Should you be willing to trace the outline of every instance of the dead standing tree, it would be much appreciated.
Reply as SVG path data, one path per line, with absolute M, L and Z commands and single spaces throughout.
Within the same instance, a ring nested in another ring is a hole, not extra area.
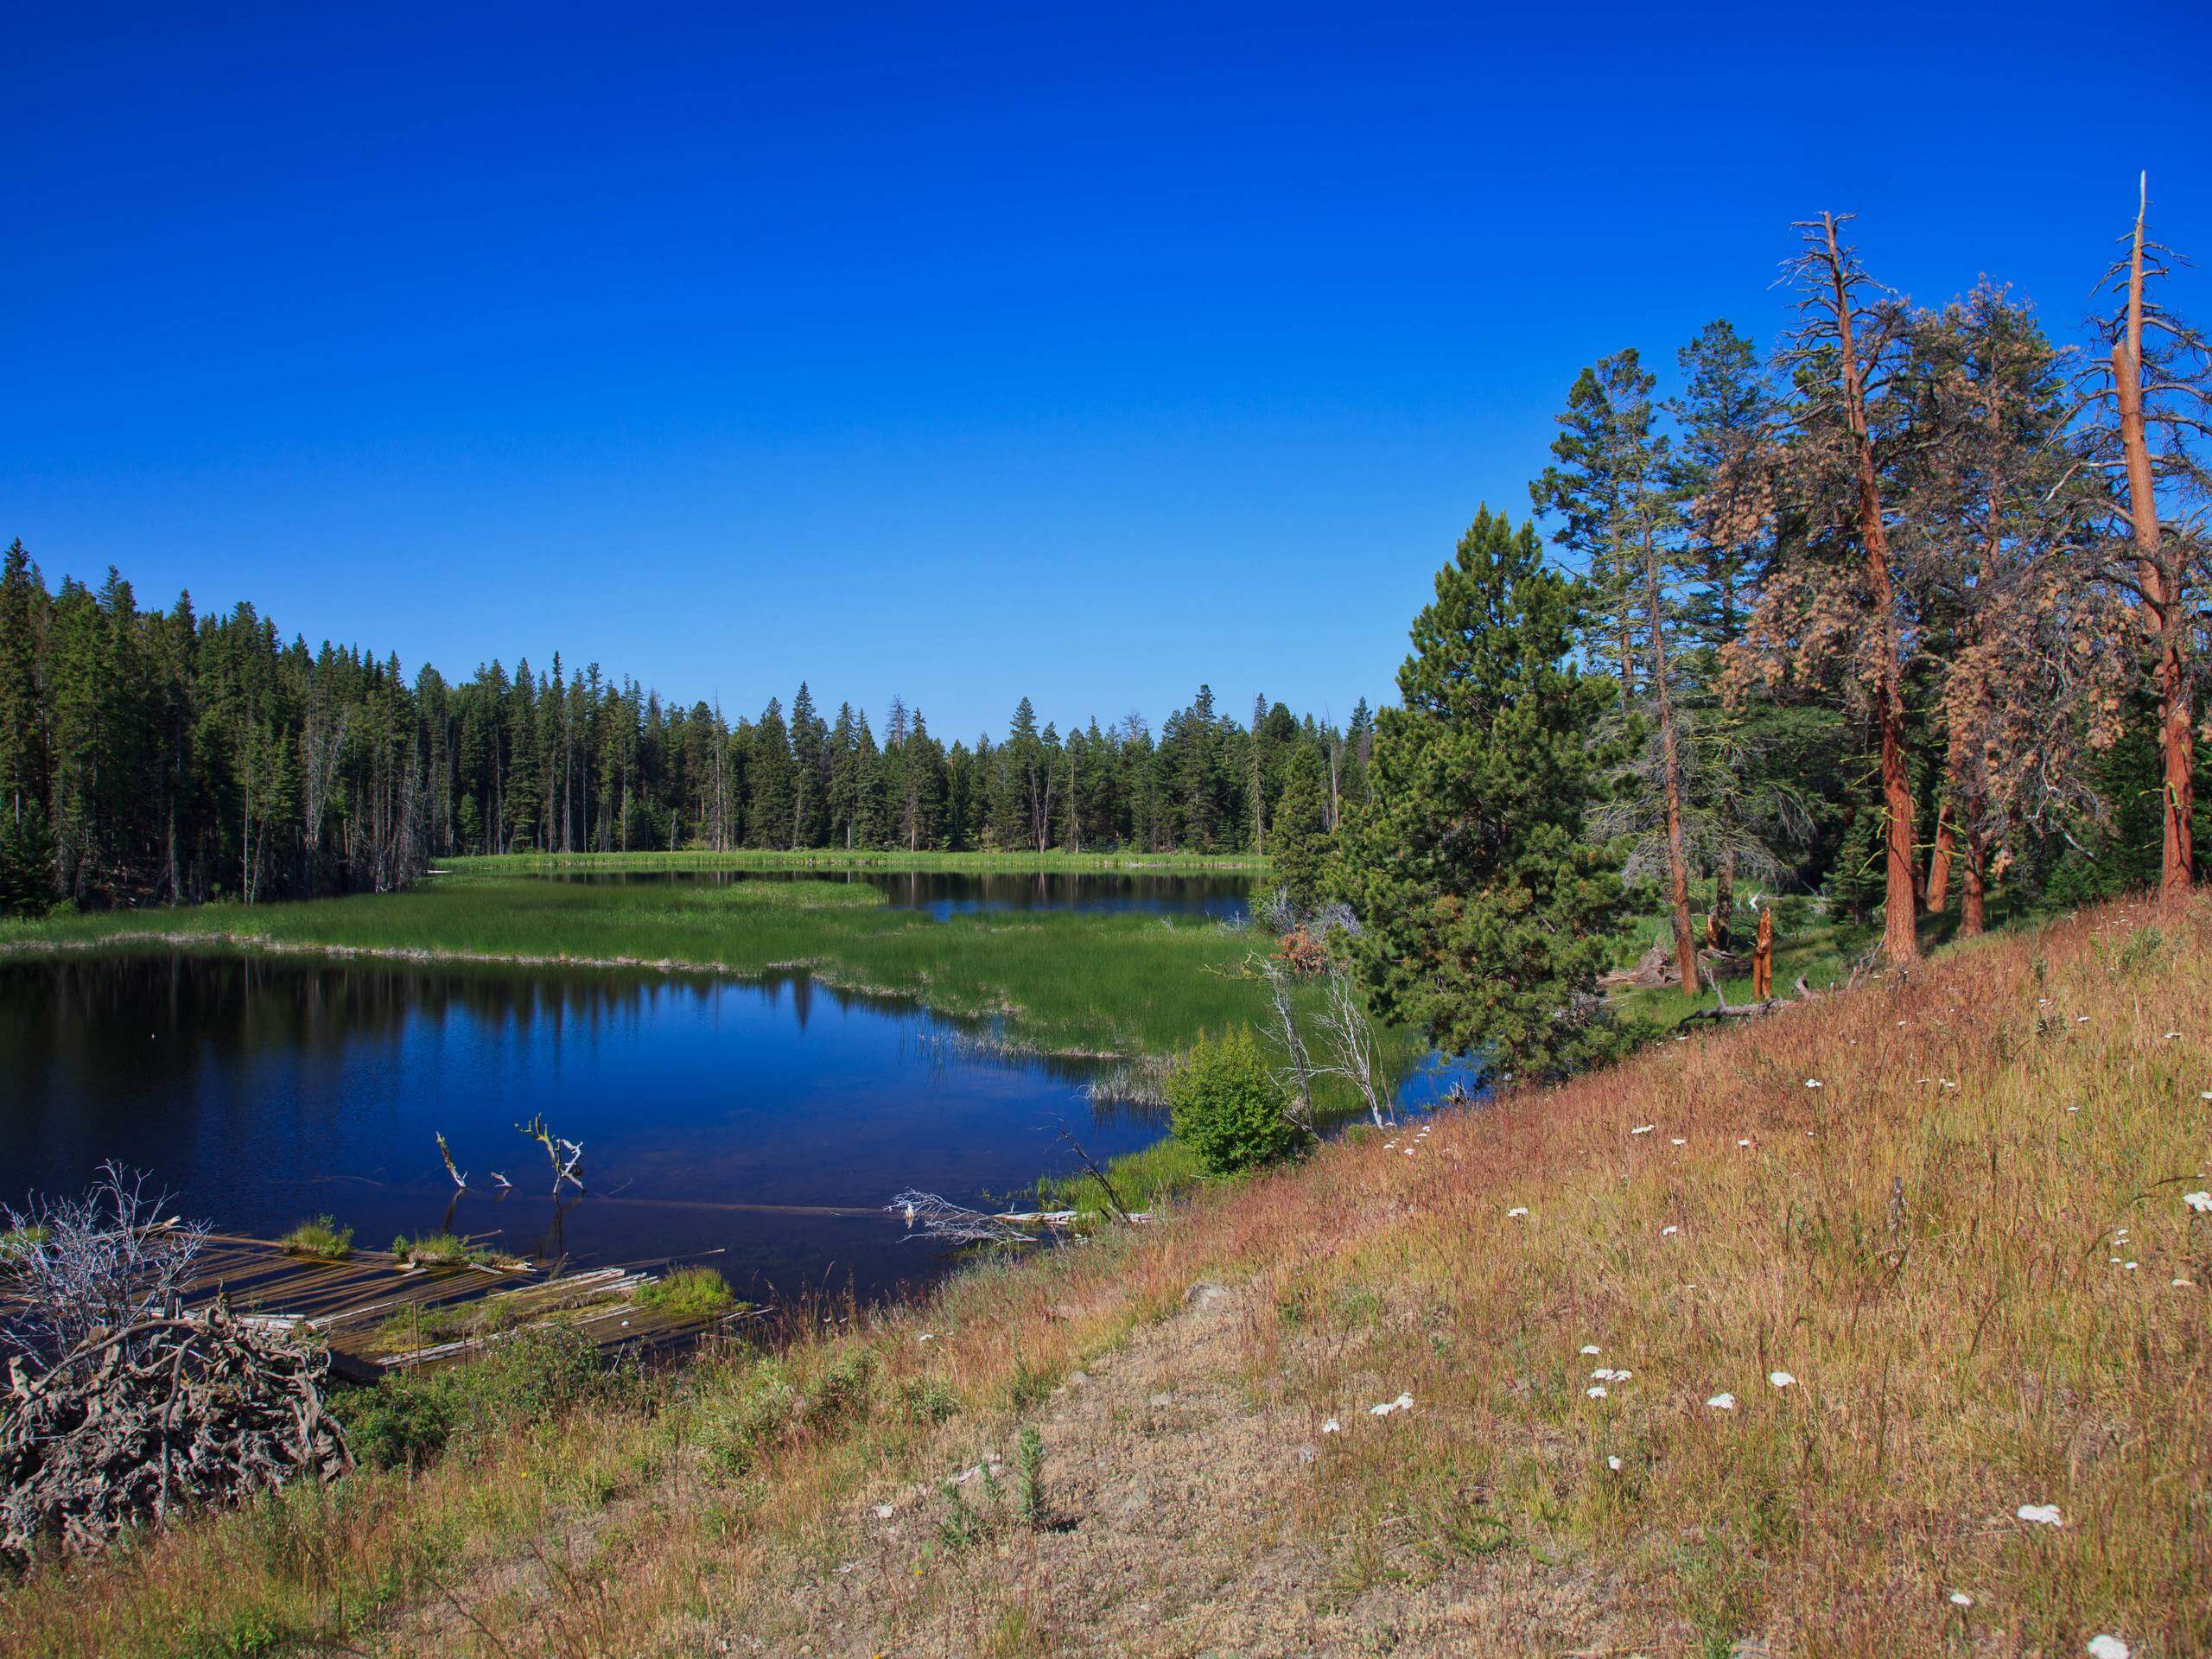
M 2099 817 L 2104 809 L 2082 762 L 2116 737 L 2120 676 L 2109 642 L 2118 620 L 2083 570 L 2062 435 L 2066 418 L 2065 362 L 2027 308 L 1985 280 L 1967 299 L 1916 319 L 1900 394 L 1910 405 L 1914 440 L 1902 464 L 1900 544 L 1908 547 L 1923 632 L 1936 639 L 1937 725 L 1944 738 L 1943 789 L 1924 895 L 1929 913 L 1942 912 L 1954 868 L 1962 873 L 1961 937 L 1984 931 L 1986 893 L 2013 834 Z
M 1816 678 L 1840 668 L 1844 699 L 1866 714 L 1877 733 L 1885 827 L 1885 924 L 1882 953 L 1895 965 L 1917 959 L 1914 804 L 1908 767 L 1903 658 L 1907 632 L 1901 613 L 1912 591 L 1896 581 L 1878 440 L 1901 439 L 1888 395 L 1910 318 L 1903 299 L 1875 287 L 1839 233 L 1850 217 L 1827 213 L 1798 226 L 1802 251 L 1784 266 L 1784 279 L 1796 288 L 1799 319 L 1778 359 L 1796 388 L 1776 476 L 1780 527 L 1776 559 L 1741 638 L 1724 648 L 1728 696 L 1738 702 L 1751 688 L 1774 690 L 1793 677 Z
M 2212 432 L 2212 342 L 2158 304 L 2151 286 L 2169 277 L 2179 258 L 2147 238 L 2147 175 L 2139 181 L 2139 209 L 2122 257 L 2110 270 L 2105 287 L 2117 303 L 2101 327 L 2110 340 L 2109 357 L 2093 369 L 2080 434 L 2086 463 L 2117 481 L 2101 502 L 2103 515 L 2119 529 L 2107 541 L 2106 578 L 2134 600 L 2150 657 L 2158 714 L 2163 834 L 2160 892 L 2169 905 L 2186 901 L 2193 881 L 2191 833 L 2195 728 L 2190 640 L 2193 595 L 2212 575 L 2204 518 L 2212 479 L 2198 447 Z
M 1895 965 L 1916 960 L 1914 804 L 1907 764 L 1900 629 L 1887 524 L 1868 404 L 1883 391 L 1907 321 L 1903 301 L 1872 286 L 1852 247 L 1840 242 L 1839 231 L 1853 216 L 1823 213 L 1818 219 L 1799 224 L 1804 250 L 1788 269 L 1799 293 L 1800 324 L 1791 337 L 1786 359 L 1800 371 L 1801 383 L 1819 379 L 1829 418 L 1809 429 L 1827 438 L 1849 485 L 1834 507 L 1855 537 L 1863 562 L 1870 650 L 1868 692 L 1878 735 L 1880 779 L 1885 819 L 1885 909 L 1884 954 Z

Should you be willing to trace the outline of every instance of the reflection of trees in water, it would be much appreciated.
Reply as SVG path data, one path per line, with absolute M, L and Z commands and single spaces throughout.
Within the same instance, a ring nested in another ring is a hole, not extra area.
M 29 1078 L 65 1060 L 143 1065 L 151 1046 L 162 1065 L 206 1064 L 283 1050 L 328 1058 L 352 1046 L 396 1042 L 412 1021 L 440 1028 L 456 1015 L 527 1038 L 541 1030 L 596 1038 L 605 1027 L 669 1007 L 703 1007 L 734 989 L 780 1005 L 788 992 L 792 1016 L 804 1030 L 823 997 L 842 1014 L 859 1009 L 914 1025 L 931 1058 L 942 1065 L 950 1056 L 1039 1067 L 1055 1080 L 1082 1085 L 1096 1073 L 1094 1062 L 1039 1054 L 1009 1045 L 989 1022 L 966 1024 L 928 1013 L 913 1001 L 826 985 L 803 971 L 741 981 L 715 976 L 584 969 L 518 969 L 493 964 L 415 965 L 372 961 L 334 962 L 208 951 L 118 953 L 0 966 L 0 1071 Z

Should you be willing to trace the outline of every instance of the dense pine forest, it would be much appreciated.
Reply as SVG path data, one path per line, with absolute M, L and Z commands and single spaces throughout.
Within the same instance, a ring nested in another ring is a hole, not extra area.
M 449 853 L 828 849 L 1261 851 L 1288 794 L 1294 817 L 1325 830 L 1362 783 L 1373 723 L 1363 702 L 1342 728 L 1258 701 L 1247 724 L 1219 711 L 1207 687 L 1154 733 L 1141 717 L 1058 728 L 1021 701 L 1003 738 L 942 742 L 920 710 L 893 697 L 880 726 L 849 702 L 826 713 L 805 685 L 747 720 L 698 702 L 685 709 L 599 667 L 490 664 L 462 684 L 358 648 L 289 641 L 249 603 L 221 617 L 197 617 L 188 595 L 166 611 L 143 609 L 118 573 L 95 589 L 69 579 L 51 592 L 20 542 L 0 575 L 0 789 L 5 790 L 4 891 L 10 908 L 35 911 L 61 897 L 85 906 L 267 899 L 396 887 Z
M 2106 315 L 2079 342 L 2056 339 L 2027 303 L 1986 278 L 1950 303 L 1920 308 L 1879 285 L 1830 215 L 1799 226 L 1796 325 L 1770 355 L 1724 321 L 1680 347 L 1671 396 L 1631 347 L 1574 378 L 1532 504 L 1553 545 L 1485 512 L 1417 625 L 1398 709 L 1357 708 L 1343 728 L 1260 697 L 1240 721 L 1205 688 L 1154 733 L 1141 717 L 1056 727 L 1023 699 L 1003 736 L 942 741 L 916 707 L 827 709 L 806 684 L 747 720 L 563 663 L 488 664 L 462 684 L 353 646 L 312 649 L 245 603 L 221 618 L 140 608 L 126 580 L 49 588 L 19 542 L 0 580 L 0 897 L 11 910 L 270 899 L 398 886 L 447 853 L 852 849 L 1267 852 L 1301 900 L 1359 889 L 1363 868 L 1458 892 L 1520 887 L 1500 913 L 1528 914 L 1531 847 L 1571 846 L 1553 868 L 1623 880 L 1621 902 L 1584 906 L 1554 937 L 1579 938 L 1639 894 L 1669 914 L 1681 983 L 1699 983 L 1698 951 L 1730 944 L 1739 893 L 1816 891 L 1910 959 L 1918 919 L 1957 904 L 1961 932 L 1980 931 L 1993 903 L 2073 902 L 2143 884 L 2187 891 L 2209 829 L 2193 788 L 2212 729 L 2198 715 L 2208 625 L 2205 435 L 2212 377 L 2204 340 L 2161 304 L 2170 263 L 2138 216 L 2105 285 Z M 1539 774 L 1549 780 L 1524 822 L 1501 805 Z M 1451 952 L 1428 938 L 1402 942 L 1414 961 Z

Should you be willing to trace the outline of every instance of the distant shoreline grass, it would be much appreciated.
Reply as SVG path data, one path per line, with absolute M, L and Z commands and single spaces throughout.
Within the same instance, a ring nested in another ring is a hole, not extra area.
M 459 855 L 436 861 L 437 870 L 474 874 L 542 873 L 550 871 L 660 872 L 729 870 L 977 874 L 1265 874 L 1270 863 L 1263 855 L 1135 852 L 915 852 L 817 849 L 791 851 L 769 850 L 542 853 Z

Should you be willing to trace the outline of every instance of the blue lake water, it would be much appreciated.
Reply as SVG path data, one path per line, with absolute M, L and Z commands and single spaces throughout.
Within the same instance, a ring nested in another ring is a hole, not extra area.
M 871 1297 L 940 1271 L 946 1252 L 910 1236 L 883 1207 L 901 1188 L 916 1187 L 979 1206 L 1033 1207 L 1038 1177 L 1077 1170 L 1070 1133 L 1099 1161 L 1147 1145 L 1166 1132 L 1157 1113 L 1090 1103 L 1090 1064 L 999 1054 L 914 1005 L 832 991 L 802 976 L 766 984 L 691 976 L 329 963 L 188 950 L 0 963 L 0 1197 L 76 1190 L 108 1158 L 143 1168 L 175 1193 L 174 1210 L 232 1231 L 270 1236 L 324 1212 L 376 1247 L 400 1234 L 452 1230 L 539 1260 L 645 1263 L 709 1259 L 751 1300 L 824 1291 Z M 864 874 L 898 902 L 946 915 L 986 906 L 1142 908 L 1190 919 L 1241 915 L 1247 884 L 1217 878 Z M 588 1192 L 555 1200 L 546 1154 L 516 1127 L 542 1115 L 554 1133 L 583 1144 Z M 1427 1068 L 1404 1080 L 1401 1103 L 1424 1111 L 1471 1077 L 1463 1068 Z M 781 879 L 726 873 L 594 878 L 632 881 Z M 442 1133 L 471 1185 L 457 1195 L 437 1156 Z
M 1029 1204 L 1039 1173 L 1072 1168 L 1063 1122 L 1100 1159 L 1148 1144 L 1162 1128 L 1139 1113 L 1093 1114 L 1084 1094 L 1088 1066 L 974 1053 L 954 1028 L 916 1008 L 834 993 L 803 978 L 766 986 L 697 976 L 512 974 L 167 952 L 0 967 L 0 1193 L 75 1189 L 105 1158 L 126 1159 L 175 1192 L 175 1209 L 229 1230 L 269 1236 L 326 1211 L 379 1247 L 398 1233 L 450 1228 L 533 1256 L 620 1262 L 690 1257 L 709 1250 L 741 1294 L 851 1288 L 866 1296 L 933 1272 L 938 1255 L 880 1208 L 908 1185 L 976 1203 L 1002 1197 Z M 514 1127 L 537 1115 L 585 1148 L 588 1193 L 555 1204 L 546 1154 Z M 472 1188 L 456 1198 L 435 1149 L 444 1134 Z M 491 1187 L 495 1168 L 514 1185 L 503 1195 Z

